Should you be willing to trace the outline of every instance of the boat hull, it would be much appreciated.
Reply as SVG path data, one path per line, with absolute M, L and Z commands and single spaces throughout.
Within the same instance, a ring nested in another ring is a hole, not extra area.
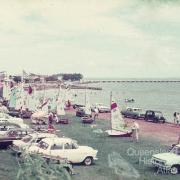
M 132 136 L 132 132 L 127 132 L 112 130 L 108 130 L 105 132 L 107 132 L 109 136 L 114 137 L 131 137 Z

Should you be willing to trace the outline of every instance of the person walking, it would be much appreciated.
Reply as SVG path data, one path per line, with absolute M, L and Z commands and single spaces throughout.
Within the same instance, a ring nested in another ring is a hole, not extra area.
M 132 126 L 132 140 L 135 142 L 139 142 L 139 125 L 134 119 Z

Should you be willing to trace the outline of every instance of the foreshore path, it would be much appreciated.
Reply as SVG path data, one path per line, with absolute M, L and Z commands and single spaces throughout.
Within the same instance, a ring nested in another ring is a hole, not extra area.
M 171 123 L 157 123 L 147 122 L 142 119 L 140 120 L 141 119 L 137 120 L 136 120 L 140 127 L 140 137 L 142 137 L 151 138 L 161 142 L 166 145 L 170 145 L 176 143 L 178 139 L 180 131 L 180 125 L 178 125 Z M 110 113 L 99 113 L 99 116 L 97 120 L 105 120 L 109 121 L 110 119 Z M 125 118 L 125 120 L 128 124 L 128 126 L 131 126 L 133 119 Z M 73 108 L 69 110 L 68 109 L 67 114 L 75 115 L 75 111 Z M 108 130 L 108 127 L 107 128 Z

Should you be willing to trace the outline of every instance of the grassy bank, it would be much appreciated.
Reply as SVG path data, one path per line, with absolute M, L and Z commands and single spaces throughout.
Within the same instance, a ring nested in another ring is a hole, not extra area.
M 61 130 L 58 134 L 62 133 L 66 136 L 77 140 L 80 145 L 88 145 L 98 150 L 98 156 L 99 160 L 95 162 L 95 164 L 89 167 L 86 167 L 82 165 L 74 165 L 74 169 L 77 175 L 72 176 L 72 180 L 91 180 L 95 179 L 100 180 L 142 179 L 152 180 L 151 179 L 157 180 L 166 179 L 174 180 L 178 179 L 179 175 L 175 176 L 169 175 L 162 175 L 160 174 L 156 175 L 156 171 L 148 162 L 153 152 L 167 149 L 167 147 L 149 137 L 149 139 L 141 138 L 140 143 L 135 143 L 131 142 L 131 139 L 125 138 L 111 138 L 106 135 L 99 130 L 104 130 L 108 128 L 110 122 L 102 120 L 97 120 L 94 125 L 82 125 L 80 119 L 76 117 L 68 115 L 69 119 L 71 119 L 72 123 L 68 125 L 56 125 L 56 128 Z M 14 157 L 10 153 L 5 151 L 1 151 L 0 156 L 0 179 L 13 179 L 17 171 L 17 165 Z

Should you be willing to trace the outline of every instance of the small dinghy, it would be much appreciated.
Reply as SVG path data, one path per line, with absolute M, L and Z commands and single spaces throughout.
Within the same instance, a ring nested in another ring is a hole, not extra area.
M 131 137 L 132 136 L 132 132 L 128 131 L 126 132 L 114 130 L 109 130 L 105 131 L 107 132 L 109 136 L 114 137 Z

